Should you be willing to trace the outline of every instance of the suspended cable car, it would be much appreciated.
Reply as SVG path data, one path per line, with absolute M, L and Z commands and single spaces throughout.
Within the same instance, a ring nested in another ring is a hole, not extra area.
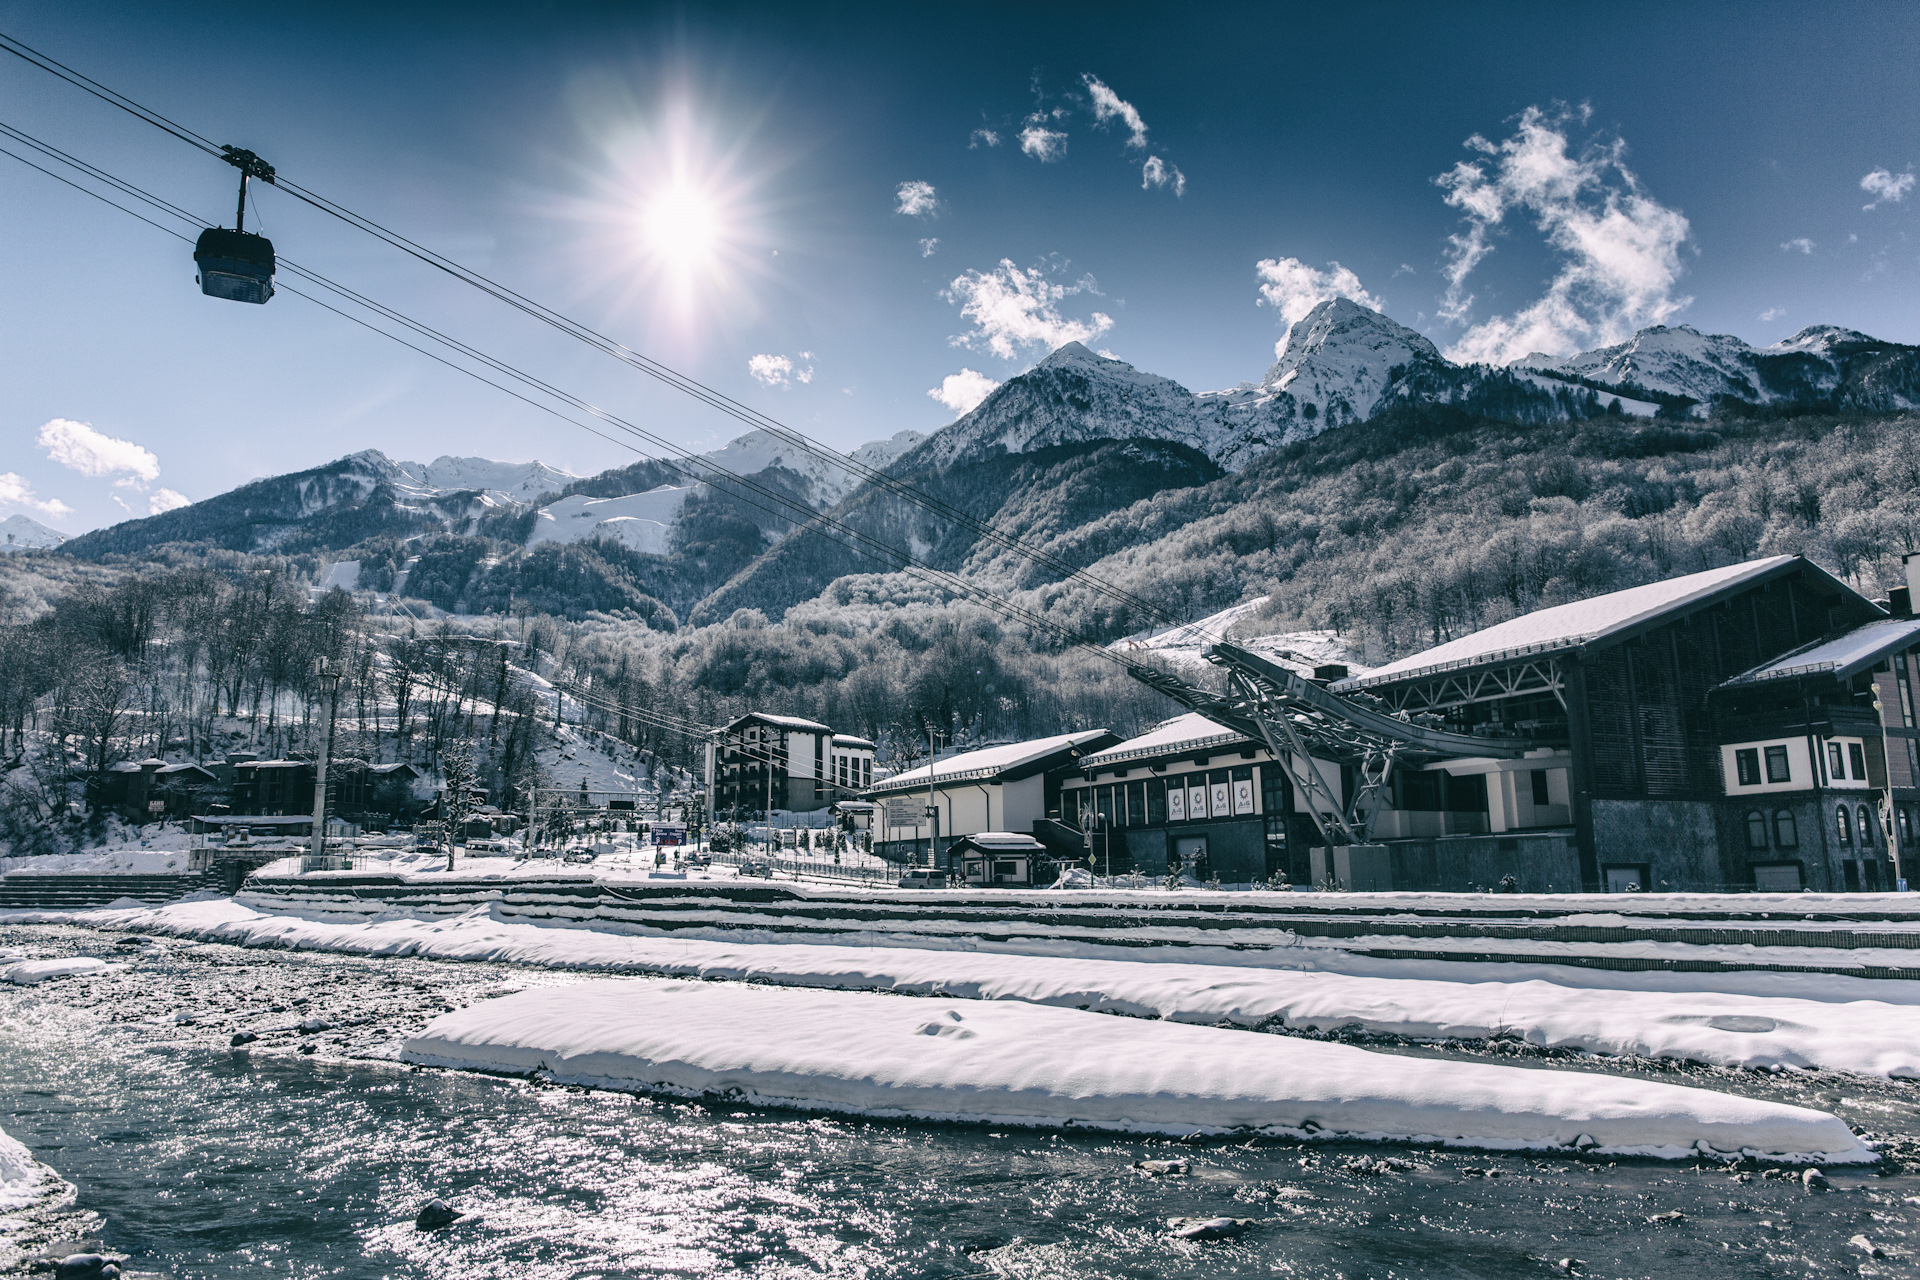
M 197 278 L 204 295 L 241 302 L 264 305 L 273 295 L 272 277 L 277 267 L 272 242 L 264 236 L 244 231 L 248 178 L 255 177 L 272 184 L 275 179 L 275 169 L 248 150 L 223 145 L 224 160 L 241 170 L 235 229 L 208 228 L 198 237 L 193 256 L 200 273 Z

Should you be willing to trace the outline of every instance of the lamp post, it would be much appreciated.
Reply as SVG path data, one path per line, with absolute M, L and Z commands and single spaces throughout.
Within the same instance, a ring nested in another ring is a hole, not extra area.
M 322 865 L 317 860 L 324 858 L 324 830 L 326 803 L 326 775 L 331 752 L 338 688 L 341 672 L 338 666 L 324 656 L 314 660 L 313 674 L 328 690 L 328 719 L 316 765 L 313 815 L 310 839 L 310 854 L 316 866 Z

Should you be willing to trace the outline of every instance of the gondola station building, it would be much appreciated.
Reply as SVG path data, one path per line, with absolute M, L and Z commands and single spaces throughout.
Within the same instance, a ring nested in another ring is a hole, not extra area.
M 1339 699 L 1503 745 L 1498 755 L 1410 756 L 1396 764 L 1371 811 L 1366 859 L 1331 847 L 1292 779 L 1311 766 L 1346 800 L 1359 782 L 1350 763 L 1277 758 L 1265 740 L 1191 713 L 1083 758 L 1081 776 L 1062 784 L 1058 818 L 1085 833 L 1095 872 L 1191 875 L 1242 884 L 1275 877 L 1358 889 L 1453 890 L 1507 886 L 1524 891 L 1892 890 L 1911 868 L 1920 813 L 1920 746 L 1913 715 L 1920 692 L 1920 629 L 1905 589 L 1878 606 L 1802 557 L 1779 555 L 1536 611 L 1355 676 L 1316 681 Z

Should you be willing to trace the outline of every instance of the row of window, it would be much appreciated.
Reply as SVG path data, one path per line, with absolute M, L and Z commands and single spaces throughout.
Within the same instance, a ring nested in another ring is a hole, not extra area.
M 844 789 L 861 789 L 872 787 L 872 758 L 836 754 L 834 758 L 835 784 Z
M 1767 813 L 1756 809 L 1746 814 L 1748 846 L 1755 851 L 1773 847 L 1783 849 L 1798 848 L 1797 827 L 1793 814 L 1785 809 L 1774 810 L 1770 822 Z M 1863 850 L 1874 849 L 1876 824 L 1872 808 L 1863 805 L 1853 810 L 1842 804 L 1835 809 L 1835 835 L 1840 848 L 1853 849 L 1856 845 Z M 1913 837 L 1912 824 L 1908 811 L 1902 809 L 1895 812 L 1902 845 L 1911 844 Z M 1769 845 L 1769 828 L 1773 839 Z
M 1077 814 L 1078 824 L 1085 830 L 1096 824 L 1117 827 L 1154 827 L 1169 823 L 1256 815 L 1255 772 L 1251 765 L 1086 788 L 1069 793 L 1067 801 L 1069 816 Z M 1263 768 L 1266 811 L 1283 813 L 1288 804 L 1284 780 L 1275 769 Z
M 1785 745 L 1736 749 L 1735 756 L 1738 784 L 1742 786 L 1760 786 L 1762 779 L 1762 754 L 1764 750 L 1765 777 L 1766 783 L 1784 783 L 1792 781 L 1788 749 Z M 1832 779 L 1845 781 L 1849 776 L 1858 781 L 1868 781 L 1866 758 L 1863 745 L 1859 743 L 1828 742 L 1827 747 L 1829 773 Z

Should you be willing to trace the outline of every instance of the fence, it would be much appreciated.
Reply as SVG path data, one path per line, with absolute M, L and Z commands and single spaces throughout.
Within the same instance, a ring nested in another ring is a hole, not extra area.
M 727 852 L 711 854 L 715 862 L 737 867 L 750 863 L 763 865 L 772 870 L 802 877 L 842 880 L 873 885 L 888 886 L 895 884 L 901 871 L 890 867 L 853 866 L 818 860 L 762 855 L 746 852 Z

